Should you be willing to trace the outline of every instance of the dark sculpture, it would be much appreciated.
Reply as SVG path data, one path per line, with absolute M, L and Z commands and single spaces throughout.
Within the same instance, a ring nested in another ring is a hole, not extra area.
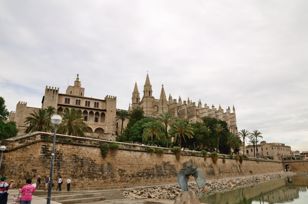
M 184 163 L 183 166 L 183 167 L 179 172 L 177 176 L 177 180 L 179 184 L 182 191 L 188 191 L 188 182 L 189 176 L 193 176 L 194 177 L 196 182 L 199 189 L 203 189 L 205 185 L 206 182 L 204 174 L 202 170 L 203 169 L 197 168 L 197 167 L 192 161 L 192 160 L 189 161 Z

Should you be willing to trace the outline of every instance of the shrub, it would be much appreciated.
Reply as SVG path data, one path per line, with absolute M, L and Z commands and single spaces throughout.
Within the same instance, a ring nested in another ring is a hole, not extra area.
M 223 155 L 222 157 L 222 161 L 225 165 L 226 160 L 225 159 L 225 155 Z
M 212 152 L 210 156 L 214 164 L 216 164 L 218 159 L 218 154 L 216 152 Z
M 176 146 L 171 149 L 171 150 L 175 155 L 177 160 L 181 159 L 180 158 L 181 152 L 181 148 Z
M 110 143 L 109 146 L 109 148 L 111 151 L 115 151 L 119 149 L 119 145 L 115 143 Z
M 157 147 L 154 151 L 156 154 L 161 155 L 164 153 L 163 149 L 159 149 Z
M 146 146 L 145 151 L 148 153 L 154 153 L 155 150 L 153 149 L 155 148 L 147 147 Z
M 100 147 L 102 157 L 105 158 L 107 155 L 109 151 L 109 145 L 105 143 L 103 143 Z
M 206 150 L 202 150 L 201 153 L 204 159 L 205 162 L 207 158 L 207 154 L 208 154 Z

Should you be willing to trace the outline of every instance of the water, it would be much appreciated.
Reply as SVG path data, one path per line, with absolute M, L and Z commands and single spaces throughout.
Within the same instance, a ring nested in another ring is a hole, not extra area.
M 223 193 L 217 193 L 213 195 L 205 196 L 201 198 L 201 201 L 210 204 L 272 204 L 281 203 L 304 204 L 308 204 L 308 175 L 304 176 L 295 176 L 287 179 L 275 180 L 260 184 L 256 185 L 256 186 L 239 189 Z

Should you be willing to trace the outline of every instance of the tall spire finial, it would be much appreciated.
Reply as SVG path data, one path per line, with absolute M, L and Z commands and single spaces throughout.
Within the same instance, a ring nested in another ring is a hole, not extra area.
M 81 83 L 79 79 L 79 74 L 77 74 L 76 81 L 75 79 L 74 86 L 81 87 Z

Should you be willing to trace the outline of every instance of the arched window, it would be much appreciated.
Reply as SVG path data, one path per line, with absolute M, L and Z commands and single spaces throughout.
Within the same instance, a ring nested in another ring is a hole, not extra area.
M 63 108 L 61 107 L 59 107 L 57 111 L 59 113 L 57 114 L 62 114 L 63 112 Z
M 88 113 L 85 109 L 83 112 L 83 117 L 84 121 L 88 121 Z
M 95 131 L 95 133 L 100 134 L 104 134 L 104 129 L 102 128 L 96 128 Z
M 89 133 L 93 133 L 93 132 L 92 128 L 88 126 L 88 127 L 85 128 L 85 132 Z
M 94 113 L 95 112 L 91 111 L 89 113 L 89 121 L 94 121 Z
M 105 121 L 105 113 L 101 113 L 101 122 L 104 123 Z
M 99 116 L 100 116 L 98 112 L 95 113 L 94 122 L 99 122 Z

